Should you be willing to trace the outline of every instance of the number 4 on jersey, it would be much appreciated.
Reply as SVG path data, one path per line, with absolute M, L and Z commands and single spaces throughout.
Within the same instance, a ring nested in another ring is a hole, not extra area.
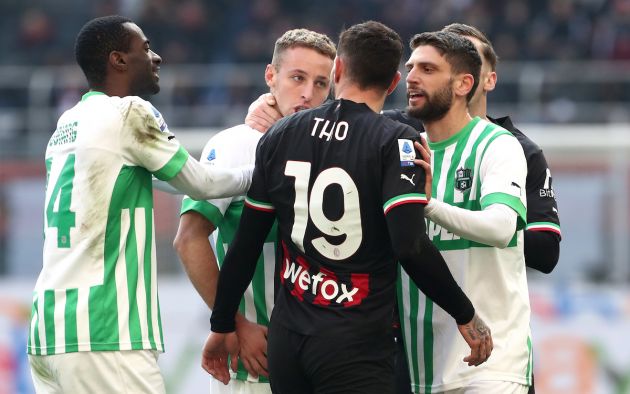
M 66 160 L 52 191 L 47 205 L 46 212 L 47 227 L 57 227 L 58 248 L 68 248 L 71 246 L 70 241 L 70 229 L 75 227 L 75 213 L 70 210 L 72 195 L 73 182 L 75 174 L 74 166 L 75 162 L 75 154 L 70 154 Z M 47 161 L 47 169 L 50 174 L 51 163 Z

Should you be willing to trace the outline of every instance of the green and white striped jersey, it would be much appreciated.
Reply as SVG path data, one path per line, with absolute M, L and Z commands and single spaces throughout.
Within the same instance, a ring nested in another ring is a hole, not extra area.
M 276 252 L 277 228 L 275 223 L 263 245 L 263 252 L 259 258 L 254 276 L 241 301 L 239 308 L 239 312 L 246 317 L 249 321 L 268 326 L 274 302 L 274 275 Z M 230 168 L 254 164 L 257 144 L 263 134 L 243 124 L 222 131 L 210 139 L 204 148 L 200 161 L 218 167 Z M 212 235 L 215 253 L 220 267 L 222 265 L 229 246 L 232 242 L 239 224 L 242 211 L 244 205 L 245 195 L 235 197 L 202 201 L 195 201 L 186 196 L 182 203 L 181 213 L 195 211 L 201 214 L 214 224 L 217 229 Z M 237 372 L 232 378 L 254 382 L 269 382 L 265 377 L 255 378 L 248 374 L 241 362 Z
M 431 143 L 433 179 L 432 192 L 433 198 L 468 210 L 479 211 L 493 204 L 505 204 L 517 212 L 517 228 L 508 247 L 502 249 L 464 239 L 427 219 L 427 230 L 429 237 L 442 253 L 454 277 L 474 305 L 478 314 L 488 325 L 492 332 L 494 349 L 488 361 L 477 367 L 470 367 L 461 360 L 471 351 L 460 334 L 452 317 L 421 293 L 403 269 L 399 270 L 398 295 L 401 323 L 413 389 L 416 393 L 430 393 L 464 387 L 473 379 L 508 381 L 528 385 L 531 381 L 531 365 L 530 310 L 523 249 L 523 228 L 526 222 L 526 196 L 525 191 L 526 163 L 522 149 L 515 137 L 497 125 L 475 118 L 457 134 L 444 141 Z
M 34 355 L 47 355 L 83 351 L 133 350 L 142 349 L 164 350 L 157 291 L 155 237 L 151 173 L 161 180 L 168 180 L 179 174 L 189 155 L 172 136 L 159 112 L 148 102 L 138 97 L 109 97 L 99 92 L 86 93 L 80 102 L 61 116 L 46 149 L 47 182 L 45 202 L 43 267 L 35 287 L 27 353 Z

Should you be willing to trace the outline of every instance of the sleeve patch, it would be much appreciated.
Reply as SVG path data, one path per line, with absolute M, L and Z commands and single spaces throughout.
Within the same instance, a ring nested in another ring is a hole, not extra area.
M 413 166 L 414 164 L 413 160 L 416 158 L 415 151 L 412 140 L 406 139 L 398 139 L 399 151 L 400 161 L 400 165 L 403 167 Z
M 168 127 L 163 116 L 161 114 L 153 105 L 151 105 L 151 109 L 155 119 L 161 131 L 163 132 L 168 129 Z

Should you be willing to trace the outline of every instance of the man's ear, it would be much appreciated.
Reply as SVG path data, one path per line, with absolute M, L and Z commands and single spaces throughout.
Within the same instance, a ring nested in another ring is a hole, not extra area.
M 402 76 L 400 72 L 398 70 L 395 75 L 387 90 L 387 95 L 390 95 L 396 88 L 401 79 Z
M 272 64 L 268 64 L 265 70 L 265 75 L 264 75 L 267 86 L 271 89 L 273 89 L 275 85 L 275 81 L 276 69 L 274 65 Z
M 336 57 L 334 62 L 333 73 L 333 80 L 336 85 L 339 81 L 342 73 L 345 71 L 345 66 L 343 61 L 340 57 Z
M 118 71 L 122 72 L 127 70 L 127 66 L 126 57 L 124 53 L 119 51 L 111 51 L 108 59 L 111 66 L 117 71 Z
M 497 75 L 495 71 L 492 71 L 488 73 L 487 77 L 484 82 L 483 87 L 484 91 L 488 92 L 494 90 L 496 86 L 497 79 Z
M 474 82 L 474 77 L 470 74 L 461 74 L 455 79 L 453 89 L 457 96 L 465 96 L 472 90 Z

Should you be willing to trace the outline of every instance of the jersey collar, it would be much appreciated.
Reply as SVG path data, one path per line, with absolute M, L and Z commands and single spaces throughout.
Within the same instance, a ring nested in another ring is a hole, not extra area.
M 85 101 L 87 98 L 98 95 L 105 95 L 105 93 L 97 91 L 89 91 L 82 96 L 81 101 Z
M 469 134 L 476 125 L 480 120 L 480 117 L 475 117 L 458 132 L 447 139 L 442 141 L 436 142 L 432 142 L 427 139 L 428 145 L 431 150 L 441 150 L 455 143 L 468 134 Z

